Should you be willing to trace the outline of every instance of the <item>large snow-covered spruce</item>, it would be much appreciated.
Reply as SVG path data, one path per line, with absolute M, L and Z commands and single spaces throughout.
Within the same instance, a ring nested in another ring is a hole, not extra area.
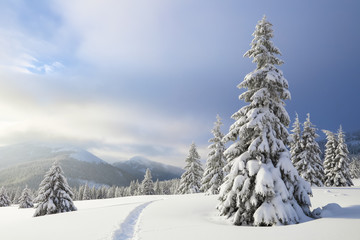
M 200 156 L 197 151 L 197 149 L 195 143 L 192 143 L 189 150 L 189 154 L 185 160 L 186 164 L 185 168 L 185 172 L 182 175 L 180 180 L 180 184 L 178 189 L 178 193 L 181 194 L 187 194 L 196 193 L 200 192 L 201 183 L 201 179 L 203 174 L 203 171 L 200 160 Z
M 201 191 L 205 192 L 207 194 L 218 194 L 220 186 L 223 182 L 224 174 L 223 168 L 225 164 L 225 161 L 223 153 L 225 151 L 225 147 L 223 141 L 223 135 L 220 130 L 222 124 L 221 119 L 217 114 L 217 120 L 214 124 L 214 127 L 212 131 L 214 137 L 208 141 L 212 143 L 208 147 L 210 151 L 209 151 L 207 160 L 206 165 L 202 179 L 201 187 Z
M 0 207 L 4 207 L 12 205 L 11 204 L 11 202 L 9 197 L 7 193 L 5 188 L 3 187 L 1 187 L 0 192 Z
M 236 225 L 268 226 L 282 224 L 292 224 L 300 222 L 302 217 L 311 215 L 309 208 L 310 204 L 309 194 L 311 194 L 310 184 L 300 177 L 292 164 L 287 146 L 291 139 L 287 130 L 290 120 L 284 106 L 283 100 L 290 99 L 287 80 L 283 77 L 283 73 L 274 66 L 284 63 L 274 55 L 281 53 L 270 40 L 273 36 L 272 24 L 264 18 L 257 24 L 250 50 L 243 55 L 253 58 L 253 62 L 257 63 L 257 68 L 246 76 L 244 80 L 238 87 L 247 89 L 239 98 L 249 103 L 231 116 L 235 121 L 230 128 L 229 132 L 224 136 L 224 141 L 234 141 L 224 153 L 227 163 L 226 169 L 231 169 L 221 187 L 219 198 L 220 202 L 218 206 L 221 215 L 227 216 Z
M 153 183 L 150 169 L 148 168 L 145 173 L 144 178 L 141 184 L 141 191 L 143 195 L 153 195 L 155 194 L 154 187 L 154 183 Z
M 304 123 L 304 128 L 303 132 L 301 136 L 301 150 L 296 157 L 291 157 L 294 165 L 301 177 L 302 177 L 312 185 L 321 187 L 323 186 L 324 174 L 323 165 L 320 157 L 321 151 L 319 146 L 315 139 L 318 137 L 315 126 L 310 122 L 310 115 L 308 112 L 306 121 Z
M 21 196 L 19 198 L 19 208 L 32 208 L 34 207 L 33 200 L 31 196 L 30 188 L 29 190 L 27 186 L 26 186 L 24 190 L 22 192 Z
M 38 204 L 35 212 L 34 217 L 50 214 L 62 213 L 63 212 L 76 211 L 77 209 L 74 204 L 72 200 L 73 194 L 69 186 L 65 177 L 62 169 L 57 161 L 56 161 L 45 175 L 44 179 L 40 184 L 39 191 L 36 201 Z

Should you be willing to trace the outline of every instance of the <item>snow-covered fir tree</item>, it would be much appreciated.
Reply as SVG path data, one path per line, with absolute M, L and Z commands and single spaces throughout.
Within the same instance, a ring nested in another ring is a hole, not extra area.
M 65 177 L 62 169 L 56 160 L 45 175 L 44 180 L 40 183 L 39 192 L 37 198 L 38 204 L 34 215 L 35 217 L 49 214 L 53 214 L 72 211 L 76 211 L 77 210 L 72 200 L 73 194 L 69 186 Z
M 161 195 L 162 193 L 159 180 L 157 179 L 154 185 L 154 191 L 155 195 Z
M 108 189 L 107 194 L 107 198 L 114 198 L 115 196 L 116 187 L 114 185 L 109 188 Z
M 21 196 L 19 198 L 19 208 L 32 208 L 34 207 L 33 200 L 31 195 L 31 191 L 26 186 L 24 190 L 22 192 Z
M 325 154 L 324 167 L 325 177 L 324 184 L 329 187 L 332 186 L 338 187 L 345 186 L 349 186 L 353 185 L 353 184 L 350 178 L 348 150 L 345 141 L 345 137 L 341 125 L 339 131 L 338 129 L 337 138 L 333 132 L 326 130 L 322 130 L 326 135 L 327 139 L 327 143 L 325 145 Z
M 220 128 L 222 124 L 221 119 L 217 114 L 217 120 L 214 124 L 214 128 L 212 130 L 214 137 L 208 141 L 212 143 L 208 147 L 210 151 L 209 151 L 204 172 L 202 179 L 201 186 L 201 190 L 207 194 L 218 194 L 220 185 L 223 183 L 224 173 L 223 169 L 225 164 L 224 154 L 225 148 L 224 144 L 222 140 L 224 136 L 221 132 Z
M 90 200 L 91 198 L 90 190 L 88 184 L 84 184 L 86 185 L 82 188 L 81 200 Z
M 315 126 L 311 123 L 310 119 L 310 115 L 308 112 L 306 121 L 304 123 L 304 127 L 303 132 L 300 139 L 301 147 L 301 151 L 296 153 L 296 158 L 292 158 L 294 165 L 301 177 L 302 177 L 312 185 L 321 187 L 323 184 L 324 176 L 324 172 L 322 162 L 320 157 L 321 151 L 319 146 L 315 139 L 318 137 Z
M 127 189 L 127 196 L 134 196 L 136 191 L 137 191 L 137 188 L 134 180 L 133 179 L 130 183 L 129 187 Z
M 152 180 L 151 171 L 148 167 L 145 173 L 144 178 L 141 184 L 141 193 L 144 195 L 153 195 L 155 194 L 154 189 L 154 185 Z
M 328 187 L 330 186 L 334 186 L 334 180 L 336 173 L 335 169 L 336 165 L 335 160 L 337 145 L 337 141 L 336 137 L 334 133 L 328 130 L 321 130 L 325 133 L 327 141 L 325 145 L 325 155 L 323 164 L 324 168 L 324 175 L 325 173 L 324 180 L 324 185 Z
M 90 191 L 90 198 L 92 199 L 96 199 L 96 190 L 95 186 L 93 186 Z
M 335 153 L 336 153 L 335 160 L 336 165 L 335 169 L 336 173 L 334 180 L 334 185 L 338 187 L 339 186 L 351 186 L 353 185 L 352 181 L 350 177 L 349 164 L 350 163 L 349 156 L 349 152 L 347 146 L 345 142 L 345 135 L 343 131 L 342 130 L 342 126 L 340 126 L 340 127 L 337 134 L 337 143 L 338 141 L 337 147 Z
M 301 136 L 301 126 L 297 112 L 296 115 L 295 120 L 293 124 L 293 129 L 291 130 L 292 134 L 291 133 L 292 140 L 290 143 L 290 147 L 291 159 L 293 164 L 296 165 L 296 163 L 300 161 L 299 155 L 302 151 Z
M 169 190 L 169 192 L 168 194 L 178 194 L 178 190 L 180 186 L 180 183 L 181 179 L 172 179 L 174 180 L 170 180 L 166 182 L 169 183 L 164 186 L 163 191 L 164 193 L 168 191 L 166 190 Z
M 116 187 L 115 193 L 115 197 L 118 198 L 119 197 L 123 197 L 124 196 L 124 192 L 125 188 L 123 187 Z
M 142 193 L 141 194 L 142 189 L 141 188 L 141 183 L 140 185 L 138 178 L 135 182 L 135 190 L 133 194 L 133 196 L 141 195 Z
M 180 185 L 178 189 L 178 193 L 181 194 L 189 194 L 196 193 L 200 192 L 201 183 L 201 179 L 203 174 L 203 171 L 200 160 L 200 156 L 197 151 L 197 149 L 195 143 L 192 143 L 189 150 L 189 154 L 185 160 L 186 164 L 185 168 L 185 172 L 181 175 Z
M 283 74 L 275 65 L 280 65 L 284 62 L 275 56 L 281 53 L 270 40 L 273 36 L 272 24 L 268 22 L 265 16 L 258 23 L 253 34 L 254 38 L 251 44 L 251 49 L 243 55 L 253 58 L 253 62 L 257 63 L 257 68 L 246 76 L 244 80 L 238 87 L 247 89 L 239 98 L 249 103 L 231 116 L 235 121 L 224 138 L 225 142 L 233 142 L 224 153 L 227 163 L 226 169 L 231 169 L 220 189 L 218 208 L 221 214 L 229 218 L 236 225 L 268 226 L 282 224 L 297 224 L 304 215 L 312 215 L 309 209 L 310 203 L 309 194 L 311 194 L 310 184 L 300 177 L 296 169 L 292 164 L 290 154 L 287 148 L 291 139 L 287 129 L 290 119 L 284 107 L 284 100 L 290 99 L 290 93 L 288 89 L 288 83 Z
M 356 179 L 360 177 L 360 163 L 359 156 L 355 157 L 353 157 L 351 163 L 349 165 L 350 176 L 352 179 Z
M 13 197 L 11 201 L 13 204 L 17 204 L 19 203 L 19 199 L 22 193 L 21 189 L 19 188 L 21 187 L 17 187 L 16 191 L 14 192 Z
M 1 187 L 0 192 L 0 207 L 4 207 L 12 205 L 11 204 L 11 202 L 6 190 L 4 187 Z

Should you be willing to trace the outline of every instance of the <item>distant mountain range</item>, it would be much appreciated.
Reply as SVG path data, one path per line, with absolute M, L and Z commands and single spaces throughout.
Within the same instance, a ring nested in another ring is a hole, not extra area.
M 11 187 L 23 187 L 27 185 L 31 188 L 36 189 L 53 162 L 57 160 L 63 169 L 70 186 L 77 186 L 86 183 L 97 186 L 104 185 L 128 186 L 131 180 L 137 180 L 142 181 L 147 167 L 152 171 L 153 180 L 166 180 L 174 178 L 180 178 L 183 169 L 159 163 L 140 157 L 135 157 L 127 161 L 110 164 L 87 151 L 79 148 L 69 147 L 64 147 L 42 144 L 25 143 L 2 147 L 0 147 L 0 186 Z
M 151 161 L 143 157 L 136 156 L 127 161 L 113 163 L 113 167 L 114 166 L 125 171 L 133 176 L 137 179 L 142 179 L 147 168 L 151 169 L 152 178 L 155 182 L 157 178 L 159 181 L 171 179 L 180 178 L 184 170 L 180 168 L 169 165 L 167 165 L 157 162 Z

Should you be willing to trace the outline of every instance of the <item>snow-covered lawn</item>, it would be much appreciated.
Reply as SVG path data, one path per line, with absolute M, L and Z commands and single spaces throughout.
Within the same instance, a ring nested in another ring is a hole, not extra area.
M 323 212 L 323 218 L 295 225 L 274 227 L 250 227 L 234 226 L 228 223 L 223 217 L 219 217 L 215 207 L 218 203 L 216 196 L 205 196 L 201 194 L 170 196 L 141 196 L 102 200 L 79 201 L 75 203 L 79 211 L 33 218 L 34 209 L 19 209 L 15 206 L 0 208 L 0 239 L 88 239 L 140 239 L 145 240 L 210 239 L 277 239 L 324 239 L 329 240 L 334 239 L 360 239 L 360 186 L 350 188 L 313 188 L 312 204 L 314 208 L 327 206 Z M 358 180 L 355 185 L 360 185 Z

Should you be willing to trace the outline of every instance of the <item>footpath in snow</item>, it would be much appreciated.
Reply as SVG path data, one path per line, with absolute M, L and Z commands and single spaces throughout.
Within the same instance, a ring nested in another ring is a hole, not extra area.
M 113 236 L 112 239 L 115 240 L 130 240 L 134 238 L 135 238 L 137 232 L 136 231 L 138 227 L 137 224 L 139 222 L 139 218 L 144 208 L 148 206 L 148 205 L 153 202 L 149 202 L 142 204 L 131 211 L 124 221 L 121 225 L 119 229 L 115 231 Z
M 19 209 L 15 206 L 5 207 L 0 207 L 0 239 L 9 240 L 34 239 L 41 240 L 56 239 L 79 240 L 170 240 L 196 240 L 200 239 L 213 240 L 225 239 L 229 240 L 243 238 L 275 240 L 298 240 L 321 239 L 331 240 L 346 239 L 360 239 L 360 187 L 353 187 L 349 188 L 313 188 L 314 195 L 311 199 L 314 208 L 322 207 L 322 218 L 295 225 L 272 227 L 254 227 L 234 226 L 225 219 L 219 216 L 216 207 L 218 203 L 217 196 L 206 196 L 202 194 L 177 195 L 169 196 L 138 196 L 101 200 L 75 201 L 78 211 L 60 214 L 50 215 L 33 218 L 34 209 Z
M 141 211 L 145 207 L 151 202 L 163 198 L 163 196 L 137 196 L 135 197 L 128 197 L 100 200 L 74 201 L 78 211 L 37 217 L 32 217 L 36 209 L 18 209 L 17 205 L 0 208 L 0 240 L 7 240 L 35 239 L 40 240 L 65 240 L 98 240 L 123 239 L 113 237 L 121 235 L 123 229 L 125 235 L 132 236 L 131 216 L 135 222 Z

